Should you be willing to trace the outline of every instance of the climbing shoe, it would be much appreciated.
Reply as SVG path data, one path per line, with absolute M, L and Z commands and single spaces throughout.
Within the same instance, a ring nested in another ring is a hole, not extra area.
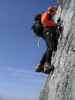
M 46 69 L 44 66 L 44 72 L 45 74 L 49 74 L 54 72 L 54 66 L 52 64 L 50 67 L 46 67 Z
M 38 67 L 34 70 L 37 72 L 44 72 L 44 65 L 38 65 Z

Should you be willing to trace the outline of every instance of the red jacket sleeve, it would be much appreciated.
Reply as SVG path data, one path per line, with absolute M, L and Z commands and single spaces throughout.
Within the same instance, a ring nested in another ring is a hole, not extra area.
M 52 19 L 51 21 L 48 17 L 48 13 L 46 12 L 44 13 L 43 13 L 41 18 L 41 22 L 44 27 L 49 26 L 47 27 L 56 26 L 56 24 Z

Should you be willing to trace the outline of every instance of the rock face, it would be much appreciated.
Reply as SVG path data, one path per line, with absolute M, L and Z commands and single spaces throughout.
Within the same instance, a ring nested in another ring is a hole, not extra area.
M 59 40 L 58 48 L 56 54 L 55 53 L 55 57 L 52 58 L 52 63 L 54 64 L 55 68 L 55 70 L 53 74 L 48 76 L 48 78 L 46 82 L 43 90 L 40 94 L 40 100 L 75 100 L 75 0 L 63 0 L 59 0 L 59 2 L 61 1 L 63 4 L 64 5 L 61 17 L 64 21 L 64 29 L 63 33 L 62 40 Z

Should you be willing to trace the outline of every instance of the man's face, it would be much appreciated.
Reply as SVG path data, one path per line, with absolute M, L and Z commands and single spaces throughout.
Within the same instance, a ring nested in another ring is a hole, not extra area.
M 48 10 L 48 14 L 49 14 L 53 16 L 55 15 L 55 12 L 51 11 Z

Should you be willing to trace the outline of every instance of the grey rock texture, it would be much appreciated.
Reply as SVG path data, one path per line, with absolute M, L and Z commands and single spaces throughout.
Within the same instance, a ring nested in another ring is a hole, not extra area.
M 55 68 L 55 70 L 53 74 L 48 76 L 47 80 L 43 89 L 41 93 L 40 94 L 40 99 L 38 100 L 75 100 L 75 0 L 57 0 L 60 2 L 61 1 L 63 4 L 64 5 L 61 17 L 64 21 L 64 29 L 63 33 L 62 38 L 59 42 L 57 51 L 55 55 L 52 59 L 52 64 L 54 64 Z

